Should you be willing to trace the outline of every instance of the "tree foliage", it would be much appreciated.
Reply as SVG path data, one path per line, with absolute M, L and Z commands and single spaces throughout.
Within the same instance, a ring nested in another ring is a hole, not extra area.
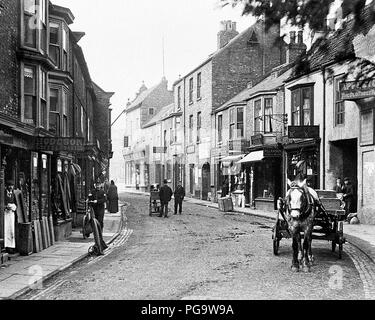
M 304 29 L 308 28 L 312 34 L 320 33 L 323 36 L 313 45 L 313 49 L 318 47 L 323 51 L 331 50 L 327 44 L 329 42 L 328 35 L 330 31 L 327 27 L 327 16 L 333 13 L 331 9 L 336 0 L 219 0 L 224 7 L 230 5 L 234 7 L 239 5 L 243 6 L 243 15 L 250 16 L 263 19 L 267 30 L 274 25 L 284 22 L 293 27 Z M 366 77 L 375 75 L 375 69 L 373 63 L 363 59 L 359 62 L 354 55 L 353 44 L 351 40 L 356 35 L 360 33 L 365 35 L 375 23 L 375 0 L 366 5 L 366 0 L 342 0 L 340 6 L 336 11 L 334 16 L 335 22 L 341 21 L 341 29 L 346 29 L 347 34 L 351 35 L 350 39 L 344 39 L 343 44 L 335 56 L 336 62 L 341 63 L 351 61 L 353 65 L 351 70 L 360 68 L 362 72 L 359 72 L 358 77 Z M 309 67 L 308 57 L 301 57 L 297 63 L 296 69 L 301 72 L 307 72 Z

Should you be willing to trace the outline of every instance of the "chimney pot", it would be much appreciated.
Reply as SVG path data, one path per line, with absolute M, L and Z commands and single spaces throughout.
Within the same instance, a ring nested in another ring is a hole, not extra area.
M 296 33 L 295 31 L 291 31 L 290 34 L 290 44 L 294 44 L 296 39 Z

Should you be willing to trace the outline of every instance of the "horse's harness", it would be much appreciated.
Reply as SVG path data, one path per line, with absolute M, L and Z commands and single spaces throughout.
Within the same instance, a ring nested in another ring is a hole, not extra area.
M 312 197 L 308 191 L 306 187 L 301 187 L 297 185 L 292 185 L 290 189 L 287 194 L 285 202 L 287 211 L 290 213 L 292 211 L 299 211 L 300 213 L 300 218 L 302 218 L 309 215 L 310 214 L 313 207 L 313 201 Z M 292 208 L 290 202 L 290 193 L 294 190 L 298 190 L 302 195 L 302 200 L 303 206 L 300 208 Z

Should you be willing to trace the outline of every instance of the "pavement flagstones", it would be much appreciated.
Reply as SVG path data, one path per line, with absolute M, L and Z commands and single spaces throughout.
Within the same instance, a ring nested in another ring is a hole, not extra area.
M 12 299 L 32 289 L 34 289 L 44 281 L 69 267 L 88 256 L 88 250 L 93 244 L 93 237 L 84 240 L 80 230 L 74 230 L 71 237 L 65 241 L 56 243 L 55 245 L 30 256 L 15 256 L 11 257 L 10 261 L 0 267 L 0 299 Z M 117 236 L 121 235 L 122 221 L 122 214 L 105 214 L 103 238 L 107 243 L 111 243 Z

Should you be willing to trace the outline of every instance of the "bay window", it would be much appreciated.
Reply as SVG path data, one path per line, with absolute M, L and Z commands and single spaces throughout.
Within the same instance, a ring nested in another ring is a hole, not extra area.
M 64 90 L 63 89 L 62 96 L 62 122 L 63 120 L 62 127 L 62 135 L 63 137 L 67 137 L 68 135 L 68 115 L 67 110 L 68 96 L 66 91 Z
M 273 111 L 273 99 L 271 98 L 267 98 L 264 100 L 265 104 L 264 115 L 265 113 L 264 120 L 264 132 L 267 133 L 272 133 L 273 131 L 272 123 Z
M 292 98 L 291 100 L 292 104 L 291 106 L 292 114 L 292 126 L 308 126 L 313 125 L 313 89 L 312 85 L 307 87 L 301 87 L 293 90 L 291 94 Z
M 36 87 L 37 81 L 36 83 L 37 75 L 36 68 L 32 66 L 24 66 L 24 73 L 23 77 L 24 81 L 24 119 L 25 123 L 36 125 L 37 101 L 37 91 Z
M 220 115 L 218 117 L 218 127 L 217 125 L 218 131 L 218 142 L 222 142 L 222 138 L 223 138 L 222 134 L 223 124 L 223 117 L 224 116 Z
M 41 117 L 40 122 L 40 126 L 44 128 L 45 129 L 47 129 L 48 124 L 47 115 L 47 73 L 44 71 L 41 72 L 40 81 L 40 109 L 41 107 L 40 113 Z
M 56 23 L 50 23 L 50 34 L 49 53 L 50 57 L 55 64 L 57 68 L 61 69 L 61 65 L 60 44 L 60 25 Z
M 62 31 L 63 39 L 62 44 L 62 48 L 63 54 L 62 52 L 63 60 L 63 71 L 68 71 L 68 67 L 69 63 L 68 58 L 68 50 L 69 52 L 68 45 L 68 31 L 66 27 L 64 27 Z
M 239 108 L 234 108 L 230 109 L 229 114 L 229 138 L 230 140 L 243 138 L 244 136 L 244 111 L 243 107 L 237 107 Z
M 57 136 L 61 135 L 60 134 L 60 95 L 59 90 L 54 88 L 50 88 L 50 104 L 49 125 L 49 131 Z
M 254 134 L 262 133 L 262 103 L 261 99 L 254 101 Z
M 27 47 L 39 50 L 44 53 L 48 52 L 47 51 L 47 0 L 23 0 L 23 45 Z

